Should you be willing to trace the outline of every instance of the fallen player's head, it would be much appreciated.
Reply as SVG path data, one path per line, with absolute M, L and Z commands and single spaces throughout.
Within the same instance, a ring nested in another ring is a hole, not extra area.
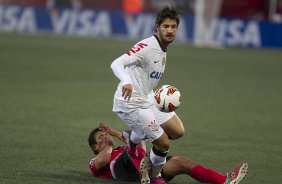
M 89 135 L 88 140 L 89 145 L 94 153 L 95 154 L 99 154 L 105 147 L 105 146 L 109 145 L 110 146 L 114 146 L 114 144 L 115 144 L 111 135 L 107 132 L 101 130 L 97 127 L 91 131 Z

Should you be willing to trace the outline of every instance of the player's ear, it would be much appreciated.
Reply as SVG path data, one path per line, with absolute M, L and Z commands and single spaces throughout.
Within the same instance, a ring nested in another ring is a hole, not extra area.
M 156 24 L 155 25 L 156 33 L 159 29 L 160 25 Z
M 91 148 L 95 154 L 98 154 L 98 149 L 96 144 L 92 144 L 94 145 L 91 145 Z

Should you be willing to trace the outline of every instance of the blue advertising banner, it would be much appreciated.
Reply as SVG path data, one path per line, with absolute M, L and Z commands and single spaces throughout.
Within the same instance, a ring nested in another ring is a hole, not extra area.
M 81 36 L 100 37 L 122 37 L 131 39 L 140 38 L 144 38 L 150 36 L 154 33 L 154 29 L 155 15 L 149 14 L 142 14 L 130 18 L 124 16 L 123 12 L 112 12 L 100 10 L 84 9 L 77 10 L 73 9 L 60 9 L 56 12 L 43 8 L 12 6 L 0 5 L 0 31 L 34 33 L 45 33 Z M 228 19 L 217 19 L 208 23 L 196 21 L 194 17 L 182 16 L 176 40 L 180 42 L 199 43 L 205 43 L 214 44 L 222 46 L 243 47 L 273 47 L 282 48 L 282 24 L 276 24 L 268 22 L 259 22 L 250 20 Z

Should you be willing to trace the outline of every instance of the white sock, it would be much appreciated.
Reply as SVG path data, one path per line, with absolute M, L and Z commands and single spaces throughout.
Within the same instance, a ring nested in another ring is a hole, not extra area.
M 152 178 L 158 176 L 160 173 L 163 167 L 166 162 L 166 156 L 168 152 L 168 151 L 162 154 L 166 155 L 164 156 L 160 156 L 155 154 L 153 150 L 154 149 L 151 149 L 150 154 L 150 161 L 152 162 L 152 166 L 151 170 L 152 172 L 151 174 Z

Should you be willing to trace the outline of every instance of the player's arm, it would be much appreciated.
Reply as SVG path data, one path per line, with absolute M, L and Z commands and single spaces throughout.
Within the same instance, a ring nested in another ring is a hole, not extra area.
M 104 142 L 105 142 L 105 146 L 101 152 L 99 153 L 95 159 L 95 170 L 98 171 L 102 169 L 110 162 L 112 150 L 113 150 L 113 145 L 114 145 L 113 141 L 109 139 L 105 139 Z
M 146 54 L 148 49 L 148 48 L 144 46 L 149 46 L 146 44 L 139 43 L 135 45 L 134 45 L 131 50 L 127 53 L 118 58 L 112 62 L 111 67 L 116 77 L 120 79 L 121 80 L 122 90 L 122 96 L 123 96 L 125 100 L 129 100 L 132 94 L 132 80 L 130 76 L 126 71 L 125 69 L 126 67 L 130 67 L 132 65 L 140 66 L 144 64 L 144 58 L 149 54 Z
M 121 56 L 112 62 L 111 67 L 116 77 L 120 79 L 122 86 L 122 96 L 123 96 L 125 100 L 129 100 L 132 94 L 132 81 L 130 76 L 125 70 L 125 66 L 130 64 L 130 60 L 129 57 L 127 57 Z
M 100 123 L 99 128 L 100 130 L 108 132 L 110 135 L 117 138 L 123 142 L 126 143 L 124 138 L 121 132 L 118 131 L 112 128 L 106 124 L 102 123 Z
M 112 128 L 108 125 L 103 123 L 100 123 L 99 128 L 100 130 L 108 132 L 109 134 L 113 136 L 118 138 L 120 140 L 126 144 L 127 144 L 126 141 L 123 136 L 122 133 Z M 146 144 L 143 140 L 137 145 L 142 148 L 146 151 Z

